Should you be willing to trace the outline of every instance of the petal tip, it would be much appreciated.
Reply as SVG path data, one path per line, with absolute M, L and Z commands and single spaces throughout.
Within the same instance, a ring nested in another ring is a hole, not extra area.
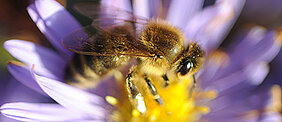
M 47 18 L 51 16 L 57 12 L 63 9 L 64 9 L 59 3 L 53 0 L 36 0 L 35 3 L 36 6 L 38 11 L 42 18 Z

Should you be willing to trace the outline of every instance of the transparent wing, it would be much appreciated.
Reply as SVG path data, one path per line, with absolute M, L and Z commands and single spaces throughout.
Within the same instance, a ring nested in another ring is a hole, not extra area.
M 69 50 L 79 54 L 86 55 L 99 55 L 104 56 L 123 55 L 139 57 L 149 57 L 153 56 L 143 44 L 138 41 L 135 40 L 135 38 L 130 30 L 130 26 L 119 26 L 106 30 L 94 25 L 92 25 L 77 30 L 71 33 L 62 40 L 62 44 Z
M 112 6 L 102 5 L 96 2 L 79 2 L 74 5 L 74 10 L 83 15 L 92 19 L 93 19 L 93 23 L 98 24 L 102 27 L 102 26 L 109 25 L 117 24 L 121 24 L 125 22 L 128 23 L 128 22 L 136 24 L 144 24 L 148 23 L 148 19 L 147 19 L 144 17 L 137 16 L 133 14 L 133 13 L 123 9 Z

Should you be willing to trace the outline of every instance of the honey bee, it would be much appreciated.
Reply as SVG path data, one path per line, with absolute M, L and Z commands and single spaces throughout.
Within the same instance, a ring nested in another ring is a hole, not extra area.
M 102 78 L 110 74 L 114 70 L 128 63 L 131 59 L 136 59 L 137 63 L 131 67 L 129 72 L 126 77 L 125 82 L 129 97 L 132 102 L 137 108 L 140 104 L 139 100 L 144 98 L 142 97 L 144 90 L 152 96 L 158 104 L 163 105 L 164 103 L 156 88 L 155 84 L 162 84 L 163 89 L 170 86 L 170 78 L 179 78 L 187 76 L 190 76 L 194 78 L 194 73 L 200 68 L 204 53 L 204 52 L 197 43 L 191 42 L 186 48 L 184 45 L 185 38 L 181 31 L 176 27 L 161 19 L 156 19 L 148 20 L 134 16 L 131 12 L 122 12 L 128 15 L 131 19 L 119 19 L 116 16 L 108 15 L 104 19 L 94 20 L 94 24 L 75 31 L 63 39 L 63 45 L 68 49 L 76 53 L 75 54 L 67 70 L 67 76 L 72 76 L 66 78 L 68 82 L 71 79 L 79 81 L 79 82 L 75 84 L 83 87 L 89 87 L 89 84 L 95 85 Z M 151 77 L 159 77 L 161 80 L 152 82 Z M 94 15 L 85 14 L 90 18 Z M 112 10 L 119 13 L 122 10 Z M 117 23 L 112 22 L 117 20 L 121 22 Z M 139 32 L 137 26 L 141 28 Z M 107 24 L 102 22 L 106 20 Z

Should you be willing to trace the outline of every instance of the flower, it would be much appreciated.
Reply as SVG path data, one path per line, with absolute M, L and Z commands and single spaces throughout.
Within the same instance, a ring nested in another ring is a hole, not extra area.
M 4 45 L 9 52 L 24 63 L 11 63 L 7 65 L 10 72 L 16 79 L 35 90 L 54 99 L 59 104 L 35 103 L 26 103 L 22 102 L 12 103 L 8 103 L 1 106 L 1 113 L 8 117 L 23 121 L 97 121 L 118 120 L 160 120 L 164 119 L 189 121 L 195 121 L 199 120 L 206 121 L 241 121 L 280 120 L 280 115 L 269 106 L 272 101 L 270 88 L 260 89 L 258 87 L 268 73 L 267 63 L 273 59 L 280 49 L 281 43 L 281 32 L 270 30 L 257 26 L 252 27 L 245 30 L 235 38 L 235 42 L 226 50 L 216 49 L 223 39 L 239 14 L 244 1 L 239 1 L 223 0 L 219 1 L 213 6 L 201 10 L 202 1 L 183 1 L 179 0 L 171 1 L 167 14 L 167 21 L 183 30 L 183 32 L 188 40 L 195 40 L 204 47 L 208 55 L 207 59 L 202 68 L 197 74 L 198 80 L 197 88 L 190 99 L 183 99 L 189 95 L 186 88 L 191 85 L 191 79 L 182 80 L 179 84 L 171 85 L 167 90 L 159 91 L 165 102 L 170 105 L 163 107 L 154 104 L 156 102 L 145 101 L 149 114 L 143 116 L 140 109 L 132 109 L 122 82 L 115 82 L 113 77 L 102 83 L 93 91 L 87 91 L 73 87 L 63 83 L 64 69 L 67 63 L 71 57 L 72 53 L 62 47 L 60 40 L 69 33 L 76 29 L 80 28 L 79 24 L 64 10 L 64 8 L 54 1 L 42 0 L 33 2 L 28 8 L 29 14 L 39 28 L 47 37 L 54 46 L 58 52 L 32 43 L 19 40 L 8 40 Z M 136 1 L 133 3 L 134 13 L 149 18 L 157 15 L 160 10 L 158 9 L 161 1 L 155 1 L 151 2 L 145 1 Z M 123 0 L 117 0 L 120 8 L 130 10 L 129 1 Z M 101 4 L 110 4 L 114 1 L 108 0 L 104 0 Z M 162 113 L 162 108 L 167 108 L 170 112 L 166 113 Z M 115 79 L 119 80 L 123 79 L 117 75 Z M 175 95 L 179 95 L 179 97 L 169 98 Z M 188 11 L 186 14 L 180 11 Z

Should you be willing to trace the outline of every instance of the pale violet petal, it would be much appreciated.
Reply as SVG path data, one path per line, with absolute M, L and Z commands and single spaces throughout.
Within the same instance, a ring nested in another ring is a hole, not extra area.
M 2 105 L 0 109 L 2 114 L 10 118 L 12 118 L 21 121 L 72 121 L 85 120 L 89 119 L 89 118 L 82 114 L 77 112 L 71 111 L 57 104 L 53 104 L 35 103 L 26 103 L 18 102 L 16 103 L 9 103 Z
M 121 10 L 124 11 L 128 12 L 132 12 L 131 5 L 130 1 L 128 0 L 103 0 L 101 1 L 101 5 L 103 5 L 109 7 L 113 7 L 115 8 L 111 10 L 114 10 L 116 8 Z M 111 16 L 113 13 L 113 12 L 117 12 L 115 13 L 114 13 L 116 17 L 120 18 L 118 19 L 123 19 L 127 20 L 130 19 L 130 15 L 126 14 L 124 14 L 124 12 L 108 11 L 105 12 L 104 10 L 103 13 L 107 14 L 108 12 Z M 115 20 L 115 23 L 123 22 L 124 21 Z
M 134 8 L 133 10 L 135 15 L 147 18 L 149 18 L 149 0 L 133 0 L 133 8 Z
M 34 79 L 30 71 L 31 68 L 27 66 L 23 65 L 18 65 L 11 63 L 8 64 L 8 69 L 11 74 L 12 74 L 15 79 L 19 81 L 26 86 L 42 94 L 47 96 L 47 94 L 42 90 Z
M 111 6 L 119 8 L 124 10 L 131 11 L 131 4 L 129 0 L 102 0 L 101 3 L 101 5 Z
M 250 60 L 255 61 L 260 60 L 264 60 L 268 62 L 272 60 L 278 53 L 281 47 L 281 41 L 277 40 L 277 34 L 280 34 L 272 30 L 268 31 L 262 27 L 256 26 L 248 30 L 245 36 L 242 40 L 238 41 L 236 40 L 234 41 L 235 43 L 231 45 L 233 47 L 229 47 L 228 53 L 230 54 L 230 58 L 232 58 L 232 61 L 236 62 L 240 62 L 246 64 L 248 64 L 249 59 Z M 238 56 L 246 60 L 238 60 Z M 241 35 L 245 35 L 243 34 L 241 33 Z
M 212 80 L 216 80 L 236 71 L 243 68 L 251 65 L 257 62 L 266 61 L 264 62 L 269 62 L 276 56 L 279 51 L 281 47 L 281 42 L 278 41 L 276 36 L 277 36 L 275 32 L 273 31 L 267 31 L 259 29 L 256 26 L 249 31 L 248 30 L 246 34 L 240 34 L 241 38 L 234 41 L 236 43 L 234 44 L 230 44 L 233 46 L 230 48 L 228 48 L 229 61 L 229 65 L 228 65 L 224 67 L 219 70 L 218 71 Z
M 251 90 L 246 87 L 247 88 L 243 89 L 237 90 L 237 93 L 233 93 L 227 94 L 227 95 L 211 101 L 211 110 L 210 114 L 206 115 L 212 118 L 214 117 L 218 118 L 232 116 L 238 116 L 242 116 L 238 118 L 245 119 L 252 119 L 247 116 L 248 118 L 243 118 L 245 117 L 241 115 L 247 115 L 250 114 L 256 110 L 260 111 L 261 110 L 265 109 L 267 106 L 271 104 L 271 97 L 270 90 L 268 89 L 251 89 Z M 257 114 L 257 116 L 252 116 L 255 118 L 253 119 L 258 119 L 263 114 Z M 244 85 L 246 84 L 241 84 Z
M 208 52 L 216 48 L 220 44 L 227 34 L 237 18 L 245 2 L 245 0 L 237 1 L 239 0 L 219 0 L 214 6 L 210 6 L 205 8 L 204 10 L 200 12 L 189 21 L 184 30 L 184 32 L 187 38 L 187 40 L 184 44 L 188 44 L 190 40 L 196 41 L 197 42 Z
M 237 111 L 241 110 L 260 109 L 266 106 L 268 104 L 269 104 L 271 99 L 270 98 L 269 90 L 265 89 L 259 91 L 257 86 L 250 85 L 247 79 L 240 84 L 237 84 L 237 85 L 223 92 L 215 99 L 209 102 L 210 107 L 214 113 L 215 112 L 224 111 L 231 110 Z M 259 102 L 253 102 L 258 100 L 261 99 L 261 101 Z M 236 110 L 236 108 L 240 108 L 238 109 Z
M 49 49 L 35 44 L 31 42 L 19 40 L 9 40 L 4 43 L 4 48 L 9 51 L 9 53 L 13 55 L 16 58 L 26 64 L 30 66 L 33 65 L 35 66 L 35 72 L 39 73 L 41 75 L 48 77 L 57 79 L 61 79 L 63 77 L 65 65 L 66 65 L 66 61 L 55 52 Z
M 27 9 L 29 13 L 29 14 L 38 27 L 46 36 L 56 49 L 64 53 L 62 54 L 68 58 L 70 58 L 71 54 L 72 54 L 70 51 L 63 47 L 62 43 L 61 45 L 61 40 L 67 35 L 71 32 L 81 27 L 77 21 L 65 10 L 63 6 L 62 6 L 54 0 L 35 0 Z
M 235 72 L 229 74 L 219 79 L 213 79 L 209 81 L 212 81 L 204 85 L 209 89 L 216 89 L 219 93 L 219 95 L 223 93 L 227 93 L 228 89 L 229 90 L 241 89 L 238 87 L 242 86 L 238 84 L 240 84 L 243 82 L 248 82 L 248 85 L 251 86 L 257 86 L 262 83 L 264 79 L 267 75 L 269 71 L 269 68 L 266 62 L 253 62 L 253 63 L 243 69 L 239 69 Z M 236 88 L 237 87 L 239 88 Z
M 282 118 L 281 114 L 277 113 L 279 112 L 274 112 L 268 111 L 270 112 L 264 112 L 262 116 L 263 117 L 260 117 L 258 121 L 261 122 L 278 122 L 282 120 Z
M 202 8 L 204 0 L 172 0 L 170 4 L 168 14 L 166 20 L 168 21 L 174 25 L 179 27 L 183 29 L 189 20 Z
M 198 76 L 199 74 L 199 80 L 201 81 L 200 83 L 201 87 L 206 87 L 213 82 L 212 77 L 213 79 L 217 72 L 227 65 L 229 61 L 228 56 L 225 52 L 220 50 L 216 50 L 209 54 L 210 55 L 206 57 L 204 64 L 197 74 Z
M 76 88 L 73 87 L 58 81 L 54 80 L 34 74 L 34 77 L 42 89 L 52 98 L 57 102 L 68 109 L 82 113 L 83 113 L 92 117 L 96 119 L 101 119 L 105 118 L 107 112 L 105 104 L 105 100 L 97 95 L 91 94 L 80 89 Z
M 150 0 L 149 2 L 150 18 L 157 18 L 160 16 L 160 12 L 163 10 L 161 10 L 163 2 L 162 0 Z
M 17 80 L 13 78 L 11 78 L 13 76 L 7 75 L 10 77 L 10 80 L 6 80 L 6 83 L 4 84 L 2 79 L 0 79 L 2 87 L 1 88 L 0 97 L 1 95 L 0 104 L 0 105 L 4 103 L 11 102 L 23 101 L 26 102 L 35 102 L 50 101 L 50 98 L 43 95 L 33 90 L 28 87 L 27 87 Z M 0 120 L 2 122 L 1 119 Z

